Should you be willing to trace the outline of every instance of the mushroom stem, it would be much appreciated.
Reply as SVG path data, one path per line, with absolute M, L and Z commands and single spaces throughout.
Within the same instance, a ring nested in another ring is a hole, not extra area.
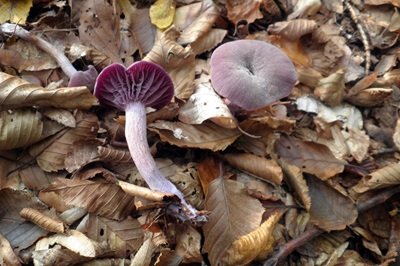
M 175 194 L 181 200 L 182 206 L 187 210 L 183 210 L 190 216 L 187 218 L 192 218 L 196 216 L 197 211 L 189 204 L 185 200 L 182 192 L 177 189 L 175 185 L 164 177 L 156 165 L 154 160 L 151 154 L 147 140 L 147 135 L 146 116 L 145 105 L 140 102 L 132 102 L 127 105 L 126 108 L 125 136 L 131 156 L 139 172 L 146 182 L 150 189 L 159 191 L 165 193 Z

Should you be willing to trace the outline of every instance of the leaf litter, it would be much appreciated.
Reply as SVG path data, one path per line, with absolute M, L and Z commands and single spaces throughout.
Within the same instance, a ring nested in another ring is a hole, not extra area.
M 388 265 L 398 258 L 399 214 L 398 190 L 400 133 L 399 110 L 399 25 L 398 1 L 382 1 L 256 0 L 199 1 L 195 0 L 119 1 L 5 1 L 0 1 L 0 245 L 0 265 L 94 265 L 100 262 L 109 265 L 248 265 L 257 261 L 264 265 L 288 264 L 313 265 Z M 174 84 L 174 99 L 161 110 L 147 109 L 148 142 L 159 169 L 208 220 L 182 224 L 178 216 L 168 212 L 168 206 L 177 201 L 174 195 L 148 189 L 130 156 L 123 131 L 125 120 L 123 113 L 99 104 L 93 94 L 93 85 L 83 73 L 95 74 L 111 63 L 119 63 L 127 67 L 140 59 L 158 64 L 168 72 Z M 276 45 L 292 61 L 297 74 L 297 81 L 290 95 L 258 110 L 244 110 L 214 92 L 210 59 L 217 46 L 240 39 L 256 40 Z M 20 29 L 26 30 L 36 41 L 28 42 Z

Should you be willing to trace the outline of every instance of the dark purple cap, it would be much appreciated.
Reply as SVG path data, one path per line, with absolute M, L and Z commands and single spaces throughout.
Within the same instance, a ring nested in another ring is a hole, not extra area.
M 226 43 L 217 48 L 213 53 L 211 57 L 211 80 L 214 90 L 222 96 L 228 99 L 235 105 L 247 110 L 252 110 L 264 107 L 289 95 L 294 87 L 297 77 L 294 66 L 289 58 L 278 48 L 265 42 L 256 40 L 239 40 Z
M 134 63 L 127 68 L 120 64 L 112 64 L 103 69 L 97 78 L 95 86 L 94 95 L 99 99 L 101 103 L 117 108 L 121 110 L 125 110 L 127 104 L 131 102 L 141 102 L 146 106 L 158 109 L 164 106 L 170 102 L 174 94 L 174 87 L 171 79 L 167 73 L 158 65 L 147 61 L 140 61 Z

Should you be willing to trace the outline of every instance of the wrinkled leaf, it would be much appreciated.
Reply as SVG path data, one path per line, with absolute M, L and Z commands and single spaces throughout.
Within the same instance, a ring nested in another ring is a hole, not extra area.
M 175 5 L 176 5 L 174 0 L 156 0 L 152 5 L 149 10 L 150 14 L 150 19 L 153 24 L 158 28 L 161 29 L 165 29 L 169 27 L 172 23 L 174 18 L 175 10 Z
M 212 123 L 206 123 L 199 125 L 190 125 L 179 122 L 158 121 L 149 125 L 148 127 L 150 131 L 157 132 L 160 136 L 161 140 L 180 147 L 185 147 L 207 149 L 214 151 L 223 150 L 235 141 L 241 134 L 237 129 L 228 129 L 220 127 Z
M 317 28 L 317 24 L 314 20 L 304 19 L 296 19 L 294 20 L 278 22 L 277 22 L 273 24 L 269 25 L 268 30 L 269 33 L 272 34 L 280 35 L 289 40 L 293 40 L 293 41 L 298 39 L 304 35 L 311 33 Z
M 199 38 L 193 43 L 192 42 L 191 47 L 192 49 L 195 54 L 200 54 L 210 50 L 214 48 L 219 44 L 220 44 L 226 35 L 227 34 L 227 30 L 219 29 L 211 29 L 208 33 L 204 35 Z
M 3 23 L 8 21 L 8 20 L 13 23 L 24 24 L 28 16 L 30 9 L 32 6 L 32 0 L 20 0 L 16 1 L 6 0 L 0 0 L 0 23 Z
M 212 265 L 218 265 L 222 260 L 226 252 L 233 242 L 241 237 L 250 233 L 259 227 L 261 220 L 261 216 L 264 210 L 259 201 L 247 195 L 242 184 L 236 181 L 230 180 L 225 180 L 222 176 L 211 182 L 206 196 L 205 209 L 210 211 L 209 220 L 204 226 L 204 230 L 205 242 L 203 247 L 206 252 L 208 252 L 208 256 Z
M 201 263 L 203 260 L 201 252 L 201 234 L 197 230 L 192 227 L 188 225 L 184 225 L 178 228 L 177 242 L 176 251 L 181 256 L 184 263 Z
M 314 91 L 314 95 L 316 95 L 321 101 L 330 106 L 338 106 L 342 102 L 344 95 L 345 84 L 344 75 L 344 70 L 340 69 L 339 70 L 325 78 L 321 79 L 318 84 Z
M 47 108 L 41 111 L 42 114 L 47 117 L 55 121 L 64 126 L 73 128 L 76 126 L 76 122 L 75 118 L 71 112 L 67 110 L 61 109 L 49 108 Z
M 5 237 L 0 234 L 0 264 L 3 265 L 10 265 L 17 266 L 21 265 L 20 259 L 17 256 L 14 252 L 9 242 Z
M 65 228 L 63 222 L 57 219 L 55 219 L 49 216 L 45 213 L 37 210 L 33 208 L 23 208 L 20 212 L 21 217 L 33 223 L 46 230 L 46 231 L 58 233 L 64 233 Z
M 227 0 L 225 5 L 228 13 L 227 15 L 230 21 L 236 25 L 237 25 L 237 23 L 243 20 L 247 22 L 249 24 L 253 22 L 257 19 L 259 19 L 263 17 L 262 13 L 260 11 L 260 6 L 262 1 L 258 0 Z
M 98 103 L 97 99 L 90 92 L 86 87 L 76 87 L 60 88 L 52 90 L 48 90 L 36 85 L 27 82 L 17 77 L 1 72 L 0 73 L 0 83 L 2 84 L 2 88 L 0 91 L 0 110 L 25 107 L 37 106 L 44 107 L 53 107 L 69 109 L 88 109 L 92 106 Z
M 65 167 L 67 171 L 71 173 L 87 164 L 96 160 L 98 160 L 98 153 L 97 149 L 101 142 L 95 139 L 90 140 L 79 140 L 74 142 L 70 148 L 69 146 L 69 151 L 65 159 Z

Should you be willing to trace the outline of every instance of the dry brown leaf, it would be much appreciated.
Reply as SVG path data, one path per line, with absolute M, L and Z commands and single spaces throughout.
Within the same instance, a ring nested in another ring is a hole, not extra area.
M 73 265 L 85 265 L 84 263 L 92 259 L 93 258 L 84 257 L 68 249 L 62 247 L 61 245 L 55 244 L 54 247 L 46 248 L 48 249 L 39 250 L 31 252 L 32 254 L 32 258 L 36 266 L 37 265 L 45 266 L 62 265 L 66 264 Z
M 81 168 L 87 164 L 94 161 L 98 160 L 98 153 L 97 149 L 100 144 L 101 146 L 101 141 L 97 139 L 90 139 L 88 140 L 81 140 L 75 141 L 72 145 L 72 147 L 68 147 L 69 152 L 66 156 L 64 165 L 67 171 L 71 173 Z
M 85 43 L 90 45 L 111 59 L 112 62 L 117 62 L 122 63 L 119 52 L 120 52 L 121 41 L 120 30 L 116 30 L 120 28 L 120 20 L 118 6 L 114 3 L 113 5 L 106 1 L 98 0 L 91 0 L 82 2 L 80 17 L 79 35 L 82 43 Z
M 400 119 L 397 119 L 396 125 L 394 131 L 393 136 L 392 138 L 395 145 L 398 150 L 400 150 Z
M 64 233 L 65 228 L 63 222 L 56 220 L 37 210 L 33 208 L 23 208 L 20 212 L 21 217 L 33 223 L 46 230 L 47 231 L 57 233 Z
M 2 265 L 9 266 L 7 265 L 13 266 L 17 266 L 21 265 L 21 262 L 17 255 L 14 252 L 9 242 L 4 236 L 0 234 L 0 265 Z
M 134 3 L 132 3 L 128 0 L 117 1 L 120 7 L 121 13 L 119 17 L 120 19 L 120 30 L 121 42 L 120 40 L 121 45 L 119 50 L 119 54 L 122 59 L 126 65 L 131 65 L 134 61 L 133 54 L 139 49 L 136 37 L 133 31 L 133 21 L 136 14 L 134 12 L 138 10 L 134 7 Z
M 281 35 L 282 36 L 288 40 L 294 41 L 301 38 L 304 35 L 312 33 L 317 27 L 317 23 L 313 20 L 305 19 L 294 19 L 296 20 L 291 20 L 287 21 L 277 22 L 268 26 L 268 32 L 271 34 Z
M 159 256 L 158 256 L 157 260 L 154 265 L 157 266 L 162 266 L 166 265 L 171 266 L 178 266 L 182 264 L 183 258 L 178 252 L 167 249 L 165 249 L 161 251 Z
M 219 16 L 219 11 L 217 7 L 212 0 L 203 0 L 203 1 L 189 5 L 184 6 L 177 9 L 176 14 L 174 21 L 174 24 L 181 33 L 177 40 L 178 43 L 182 45 L 190 44 L 197 41 L 203 36 L 209 35 L 209 31 L 210 31 L 213 25 Z
M 312 68 L 308 67 L 309 68 L 302 67 L 300 67 L 295 70 L 297 70 L 298 78 L 299 82 L 311 88 L 315 88 L 318 84 L 320 80 L 321 78 L 322 80 L 322 75 L 317 71 Z
M 228 14 L 227 15 L 230 21 L 236 25 L 237 25 L 237 23 L 241 21 L 245 21 L 249 24 L 253 22 L 257 19 L 259 19 L 263 17 L 262 13 L 260 12 L 260 8 L 262 1 L 258 0 L 227 0 L 225 4 L 226 9 Z
M 306 17 L 312 15 L 313 15 L 318 12 L 321 7 L 321 1 L 319 0 L 298 0 L 293 8 L 293 12 L 287 16 L 289 20 L 299 17 Z
M 206 122 L 200 125 L 190 125 L 179 122 L 158 121 L 147 126 L 150 131 L 157 132 L 160 136 L 161 140 L 180 147 L 191 148 L 209 149 L 213 151 L 223 150 L 235 141 L 241 134 L 239 130 L 222 128 L 215 124 Z
M 248 234 L 241 237 L 233 242 L 232 246 L 227 250 L 226 255 L 223 259 L 225 265 L 239 266 L 240 265 L 246 265 L 254 260 L 257 256 L 262 255 L 267 255 L 272 252 L 275 241 L 273 234 L 274 227 L 277 224 L 283 213 L 282 211 L 277 211 L 270 216 L 266 221 L 262 223 L 260 227 Z
M 209 82 L 207 83 L 201 83 L 196 85 L 196 90 L 194 94 L 192 94 L 188 100 L 182 107 L 179 111 L 179 120 L 187 124 L 200 124 L 209 119 L 215 123 L 223 127 L 228 128 L 237 128 L 237 123 L 236 118 L 232 115 L 229 109 L 219 96 L 216 93 L 211 86 Z
M 87 235 L 89 238 L 99 242 L 103 242 L 105 241 L 109 243 L 111 249 L 115 251 L 117 257 L 125 257 L 133 252 L 136 252 L 142 244 L 144 236 L 144 232 L 140 224 L 137 220 L 130 217 L 124 220 L 120 221 L 116 221 L 90 214 L 86 226 Z
M 0 110 L 4 110 L 16 108 L 36 106 L 45 107 L 53 107 L 69 109 L 88 109 L 92 106 L 98 104 L 96 97 L 94 97 L 86 87 L 76 87 L 60 88 L 52 90 L 48 90 L 36 85 L 27 82 L 17 77 L 1 72 L 0 73 L 0 82 L 2 85 L 2 90 L 0 90 Z
M 399 0 L 365 0 L 365 4 L 368 5 L 378 5 L 391 4 L 397 7 L 400 7 L 400 2 L 397 1 Z
M 42 135 L 43 128 L 43 124 L 41 114 L 35 111 L 31 110 L 17 110 L 13 111 L 0 111 L 0 150 L 8 150 L 22 147 L 27 146 L 36 142 L 40 140 Z
M 28 167 L 20 170 L 19 173 L 19 177 L 20 175 L 22 181 L 26 187 L 33 190 L 37 190 L 39 191 L 45 188 L 52 182 L 55 176 L 54 174 L 46 173 L 36 164 L 33 165 Z
M 202 237 L 200 233 L 192 227 L 188 225 L 183 225 L 177 228 L 177 245 L 175 249 L 178 254 L 182 257 L 182 262 L 187 264 L 188 263 L 202 263 L 203 259 L 201 252 L 201 243 Z
M 97 148 L 98 156 L 101 161 L 108 162 L 126 163 L 130 163 L 133 162 L 130 154 L 129 150 L 122 150 L 116 149 L 112 147 L 108 147 L 98 146 Z
M 264 210 L 259 201 L 247 195 L 242 184 L 236 181 L 230 180 L 225 180 L 222 176 L 211 182 L 206 196 L 205 209 L 210 211 L 209 220 L 203 227 L 204 231 L 205 240 L 203 248 L 208 253 L 208 257 L 212 265 L 219 265 L 224 257 L 226 252 L 233 242 L 241 237 L 250 233 L 259 227 L 261 221 L 261 217 Z
M 377 170 L 366 176 L 361 179 L 358 184 L 351 188 L 357 193 L 363 193 L 367 191 L 377 189 L 398 185 L 400 182 L 400 163 L 392 163 L 382 168 Z
M 321 101 L 330 106 L 338 106 L 342 101 L 345 93 L 344 88 L 345 90 L 344 69 L 339 69 L 339 70 L 325 78 L 321 79 L 318 84 L 314 91 L 314 95 L 318 97 Z
M 64 126 L 73 128 L 76 126 L 76 122 L 75 118 L 71 112 L 67 110 L 61 109 L 50 108 L 46 108 L 41 110 L 41 113 L 48 118 L 59 123 L 60 124 Z
M 215 179 L 222 175 L 222 162 L 216 158 L 209 156 L 211 157 L 206 157 L 202 162 L 197 165 L 198 176 L 204 192 L 204 194 L 207 194 L 208 188 L 210 183 Z
M 40 238 L 46 235 L 48 233 L 41 228 L 25 220 L 20 216 L 20 212 L 23 208 L 28 207 L 43 210 L 47 208 L 32 194 L 26 191 L 20 191 L 9 189 L 2 189 L 0 192 L 0 213 L 2 214 L 0 218 L 0 233 L 10 242 L 11 246 L 17 250 L 22 250 L 32 245 Z
M 189 45 L 185 48 L 178 44 L 176 40 L 179 36 L 179 31 L 173 26 L 162 33 L 161 37 L 157 40 L 152 49 L 143 60 L 149 61 L 161 65 L 169 74 L 173 81 L 175 89 L 175 96 L 181 99 L 187 99 L 192 94 L 194 89 L 195 67 L 195 55 Z
M 345 138 L 345 142 L 348 149 L 350 153 L 357 162 L 360 163 L 367 157 L 368 153 L 368 149 L 370 145 L 370 139 L 369 137 L 364 130 L 353 129 L 349 129 L 348 132 L 343 130 L 342 133 Z
M 287 163 L 295 165 L 300 168 L 304 172 L 310 173 L 315 175 L 322 180 L 326 180 L 343 171 L 344 169 L 345 162 L 340 160 L 333 156 L 332 152 L 324 145 L 312 142 L 301 141 L 293 137 L 282 136 L 275 144 L 275 149 L 279 157 L 286 161 Z
M 231 153 L 223 155 L 223 158 L 231 165 L 244 171 L 252 174 L 265 180 L 273 183 L 277 185 L 281 184 L 283 177 L 282 169 L 279 166 L 274 160 L 270 160 L 265 158 L 250 154 L 242 153 L 237 153 L 235 154 Z
M 48 172 L 61 170 L 65 168 L 65 160 L 72 144 L 77 141 L 94 139 L 96 137 L 99 125 L 97 117 L 94 115 L 86 113 L 86 114 L 79 113 L 76 118 L 77 119 L 77 123 L 76 127 L 63 130 L 48 140 L 45 141 L 34 146 L 30 149 L 30 153 L 32 156 L 36 156 L 36 160 L 38 164 L 43 170 Z
M 135 196 L 143 198 L 147 200 L 159 202 L 165 201 L 168 197 L 171 198 L 175 196 L 172 194 L 168 194 L 157 191 L 154 191 L 150 189 L 145 187 L 139 186 L 133 184 L 118 180 L 116 185 L 120 186 L 123 191 L 128 194 L 132 196 Z
M 150 266 L 151 261 L 154 251 L 155 253 L 156 246 L 154 243 L 153 234 L 147 234 L 149 235 L 133 258 L 132 258 L 130 266 Z
M 95 213 L 101 216 L 107 217 L 107 218 L 120 220 L 125 218 L 130 212 L 133 205 L 134 207 L 134 201 L 133 197 L 128 195 L 120 188 L 114 184 L 102 182 L 96 182 L 88 180 L 72 180 L 59 178 L 54 183 L 44 190 L 42 192 L 43 194 L 51 192 L 57 193 L 64 200 L 66 204 L 81 207 L 87 209 L 88 212 Z
M 328 185 L 328 184 L 310 175 L 305 177 L 309 188 L 309 194 L 311 199 L 310 220 L 313 224 L 326 231 L 337 230 L 342 230 L 356 221 L 358 214 L 356 207 L 353 201 Z
M 390 96 L 392 95 L 393 89 L 389 88 L 367 88 L 354 95 L 350 95 L 346 97 L 346 101 L 347 100 L 351 103 L 357 106 L 368 107 L 373 107 L 382 104 L 382 102 Z
M 147 8 L 139 9 L 135 8 L 131 13 L 131 26 L 133 34 L 135 37 L 141 55 L 148 53 L 152 48 L 154 44 L 155 40 L 156 32 L 156 28 L 151 24 L 149 13 L 149 9 Z
M 227 33 L 227 30 L 221 29 L 211 29 L 208 33 L 203 35 L 196 40 L 196 41 L 191 44 L 192 51 L 196 54 L 201 54 L 210 50 L 214 48 L 220 43 L 221 43 Z

